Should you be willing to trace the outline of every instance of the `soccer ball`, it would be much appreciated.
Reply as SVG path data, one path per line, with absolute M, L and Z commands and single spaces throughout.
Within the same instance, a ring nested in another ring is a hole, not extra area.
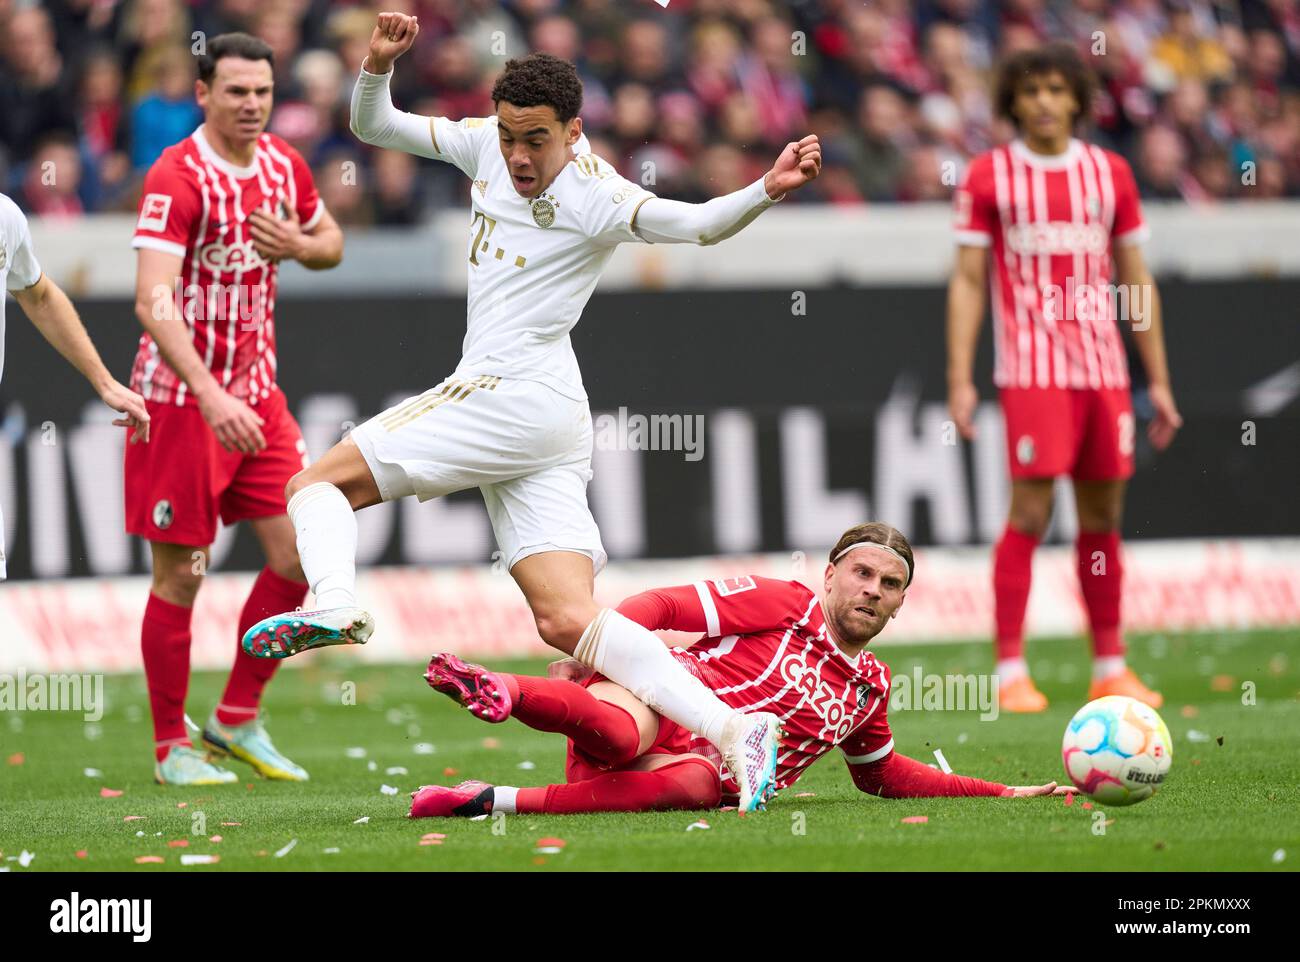
M 1137 803 L 1153 795 L 1169 771 L 1172 759 L 1172 741 L 1166 725 L 1153 708 L 1133 698 L 1121 696 L 1108 696 L 1090 702 L 1077 712 L 1066 727 L 1062 747 L 1062 757 L 1068 777 L 1081 792 L 1106 805 L 1119 806 Z

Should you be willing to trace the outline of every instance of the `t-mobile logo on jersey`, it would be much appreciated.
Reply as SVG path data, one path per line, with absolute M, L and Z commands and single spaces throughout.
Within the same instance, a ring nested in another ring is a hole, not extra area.
M 127 933 L 136 942 L 148 942 L 151 937 L 151 914 L 152 904 L 150 899 L 81 899 L 78 892 L 73 891 L 69 899 L 58 899 L 51 903 L 50 930 L 55 933 L 74 934 Z

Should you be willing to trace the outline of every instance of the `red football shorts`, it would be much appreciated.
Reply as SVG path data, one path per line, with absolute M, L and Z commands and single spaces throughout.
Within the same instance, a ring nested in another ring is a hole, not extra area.
M 126 444 L 124 470 L 126 531 L 152 541 L 206 547 L 216 538 L 218 517 L 227 526 L 242 520 L 285 514 L 284 488 L 291 477 L 307 466 L 306 444 L 282 392 L 277 389 L 254 409 L 265 421 L 261 428 L 268 446 L 256 455 L 225 451 L 196 406 L 145 402 L 151 418 L 149 443 Z
M 1010 473 L 1013 479 L 1051 478 L 1066 474 L 1077 480 L 1125 480 L 1133 475 L 1135 425 L 1129 388 L 1080 389 L 1031 387 L 1001 389 Z
M 659 728 L 654 741 L 644 754 L 688 754 L 693 733 L 668 719 L 659 715 Z M 574 745 L 573 741 L 569 739 L 565 766 L 566 781 L 570 783 L 587 780 L 602 774 L 620 769 L 594 758 Z M 594 673 L 582 682 L 583 688 L 608 679 L 599 673 Z

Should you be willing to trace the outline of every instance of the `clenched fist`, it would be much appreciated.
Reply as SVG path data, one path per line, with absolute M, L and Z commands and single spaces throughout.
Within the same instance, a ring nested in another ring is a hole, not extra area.
M 383 12 L 378 15 L 376 27 L 372 33 L 366 67 L 370 73 L 385 74 L 390 70 L 393 62 L 411 47 L 419 31 L 419 25 L 416 17 L 394 12 Z

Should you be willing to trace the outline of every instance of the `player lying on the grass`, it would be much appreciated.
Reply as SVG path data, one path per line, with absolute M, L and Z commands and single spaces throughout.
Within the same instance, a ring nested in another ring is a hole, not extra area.
M 741 810 L 751 810 L 772 788 L 761 774 L 774 768 L 777 720 L 769 713 L 740 714 L 720 700 L 677 662 L 655 636 L 633 621 L 594 603 L 594 579 L 607 560 L 587 498 L 593 447 L 591 412 L 569 336 L 616 245 L 633 242 L 710 245 L 733 236 L 773 204 L 818 176 L 822 154 L 815 134 L 787 144 L 766 174 L 741 190 L 696 205 L 661 198 L 618 175 L 606 160 L 572 153 L 582 136 L 582 86 L 574 64 L 542 53 L 507 62 L 493 89 L 494 116 L 458 120 L 409 114 L 395 108 L 388 89 L 395 62 L 413 43 L 420 27 L 414 16 L 381 12 L 353 92 L 351 127 L 364 142 L 454 164 L 470 180 L 473 217 L 467 234 L 468 314 L 463 356 L 452 377 L 363 423 L 289 483 L 285 491 L 304 571 L 315 595 L 315 612 L 291 608 L 251 627 L 244 635 L 244 650 L 259 657 L 282 658 L 319 646 L 364 643 L 375 628 L 371 614 L 361 607 L 356 588 L 357 524 L 354 511 L 412 496 L 422 501 L 478 486 L 483 496 L 498 545 L 534 616 L 539 636 L 548 644 L 607 675 L 667 717 L 719 745 L 742 781 Z
M 674 656 L 723 700 L 738 711 L 770 710 L 779 715 L 783 726 L 775 780 L 778 789 L 788 788 L 821 754 L 840 747 L 859 790 L 886 798 L 942 796 L 1033 796 L 1065 793 L 1054 784 L 1017 787 L 941 772 L 896 752 L 886 713 L 891 672 L 866 646 L 900 610 L 913 575 L 913 553 L 905 537 L 890 525 L 874 522 L 849 528 L 831 550 L 824 576 L 824 600 L 800 583 L 750 576 L 648 591 L 624 600 L 617 611 L 647 628 L 704 633 L 689 649 L 673 649 Z M 444 653 L 433 657 L 427 676 L 430 685 L 468 707 L 476 716 L 495 723 L 512 717 L 537 730 L 563 733 L 569 737 L 565 784 L 521 789 L 468 780 L 454 787 L 424 786 L 415 793 L 410 816 L 475 816 L 490 812 L 563 813 L 705 808 L 736 795 L 737 786 L 713 745 L 656 713 L 599 673 L 582 676 L 576 661 L 557 662 L 549 679 L 492 672 Z

